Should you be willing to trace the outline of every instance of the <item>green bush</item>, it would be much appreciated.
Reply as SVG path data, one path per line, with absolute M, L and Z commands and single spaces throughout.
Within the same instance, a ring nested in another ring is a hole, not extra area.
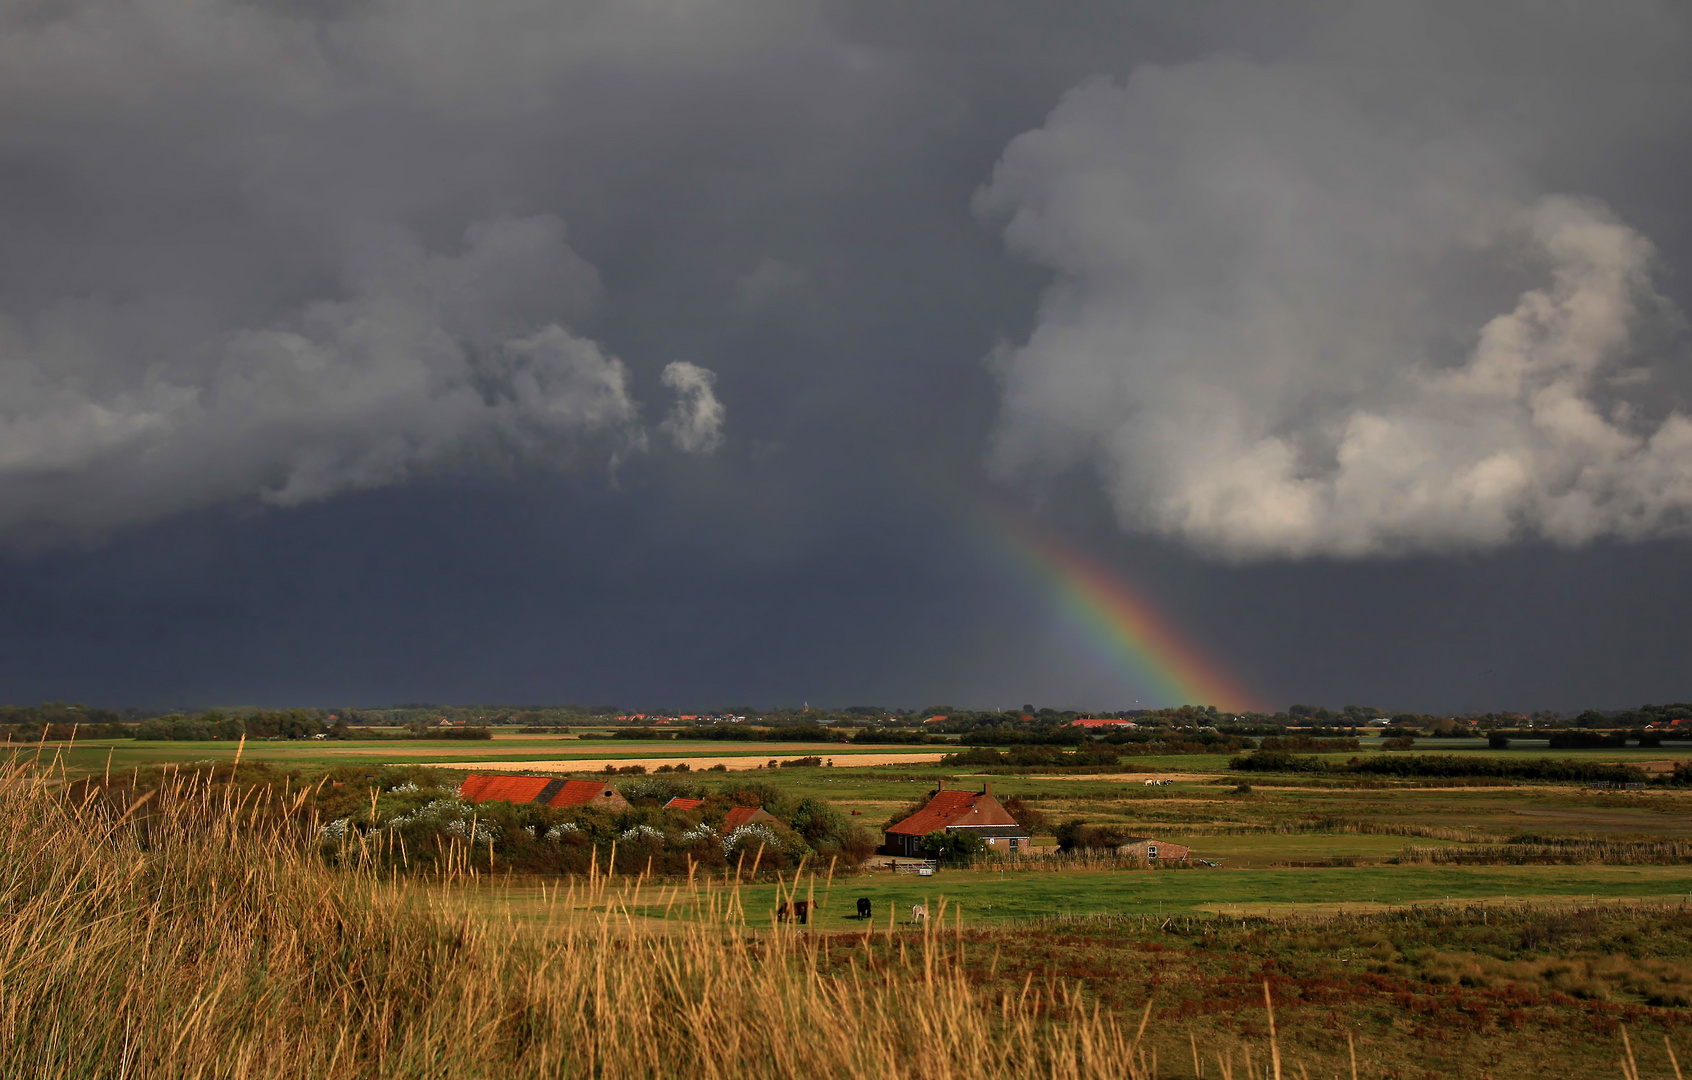
M 986 841 L 974 832 L 963 830 L 951 833 L 941 830 L 926 834 L 919 843 L 920 850 L 927 856 L 943 864 L 954 865 L 967 864 L 985 855 L 987 851 Z
M 146 741 L 194 741 L 240 739 L 245 732 L 242 720 L 235 718 L 226 718 L 214 712 L 198 718 L 187 718 L 175 715 L 146 720 L 135 726 L 134 739 Z

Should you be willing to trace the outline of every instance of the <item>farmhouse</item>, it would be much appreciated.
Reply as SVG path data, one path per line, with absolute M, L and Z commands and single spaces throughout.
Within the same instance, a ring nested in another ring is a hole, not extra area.
M 744 825 L 753 824 L 778 825 L 780 821 L 760 807 L 737 806 L 729 810 L 723 821 L 722 831 L 726 834 Z
M 1149 863 L 1186 862 L 1190 850 L 1189 846 L 1162 842 L 1151 838 L 1127 837 L 1115 848 L 1117 855 L 1139 858 Z
M 1133 728 L 1137 726 L 1135 721 L 1111 718 L 1079 718 L 1071 722 L 1070 726 L 1080 727 L 1089 730 L 1108 728 Z
M 677 796 L 664 803 L 664 808 L 685 811 L 691 811 L 699 809 L 704 803 L 704 799 L 689 798 Z
M 990 785 L 985 783 L 981 792 L 946 791 L 943 779 L 934 796 L 920 811 L 886 829 L 886 849 L 890 854 L 912 856 L 920 854 L 920 840 L 931 832 L 973 832 L 984 840 L 991 851 L 1002 854 L 1020 854 L 1029 851 L 1031 837 L 991 794 Z
M 460 795 L 464 800 L 475 803 L 494 801 L 517 803 L 535 803 L 557 808 L 592 805 L 616 809 L 628 808 L 628 801 L 613 788 L 596 780 L 569 780 L 540 777 L 474 774 L 466 778 L 460 789 Z

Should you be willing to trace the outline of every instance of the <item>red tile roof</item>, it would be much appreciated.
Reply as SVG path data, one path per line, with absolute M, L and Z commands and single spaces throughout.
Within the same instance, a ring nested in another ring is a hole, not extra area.
M 678 796 L 673 798 L 664 804 L 665 808 L 687 811 L 696 810 L 703 805 L 704 799 L 687 798 Z
M 552 780 L 541 777 L 494 775 L 481 774 L 468 777 L 460 788 L 460 796 L 470 802 L 500 801 L 517 803 L 532 802 Z
M 888 832 L 921 835 L 943 829 L 960 817 L 969 815 L 973 808 L 977 793 L 965 791 L 940 791 L 917 813 L 889 828 Z
M 469 802 L 501 801 L 515 803 L 540 802 L 554 808 L 584 805 L 603 799 L 619 801 L 620 797 L 614 797 L 614 789 L 596 780 L 565 780 L 542 777 L 478 774 L 468 777 L 460 787 L 460 796 Z
M 724 819 L 722 828 L 724 832 L 731 832 L 736 828 L 755 821 L 772 821 L 776 820 L 760 807 L 749 807 L 739 806 L 730 809 Z
M 990 793 L 982 792 L 939 790 L 924 807 L 910 817 L 884 830 L 889 834 L 924 835 L 953 826 L 970 825 L 977 826 L 1016 825 L 1016 821 Z
M 1086 728 L 1093 728 L 1111 726 L 1121 726 L 1132 727 L 1136 726 L 1133 721 L 1110 718 L 1081 718 L 1071 722 L 1071 726 L 1076 726 Z
M 565 783 L 563 788 L 548 802 L 549 806 L 556 808 L 588 804 L 599 798 L 613 796 L 614 789 L 598 781 L 590 780 L 570 780 Z

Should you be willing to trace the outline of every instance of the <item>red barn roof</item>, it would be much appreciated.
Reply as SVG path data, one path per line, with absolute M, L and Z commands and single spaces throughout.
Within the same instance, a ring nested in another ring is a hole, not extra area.
M 703 805 L 704 799 L 687 798 L 678 796 L 673 798 L 664 804 L 665 808 L 687 811 L 696 810 Z
M 468 777 L 461 786 L 460 794 L 463 799 L 472 802 L 498 801 L 518 803 L 533 802 L 553 780 L 542 777 L 479 774 Z
M 612 788 L 595 780 L 567 780 L 543 777 L 476 774 L 466 778 L 460 789 L 460 797 L 471 802 L 498 801 L 516 803 L 538 803 L 555 808 L 585 805 L 597 802 L 626 807 L 626 800 Z
M 1134 721 L 1110 718 L 1080 718 L 1071 722 L 1070 726 L 1076 726 L 1089 729 L 1102 727 L 1115 726 L 1135 727 Z

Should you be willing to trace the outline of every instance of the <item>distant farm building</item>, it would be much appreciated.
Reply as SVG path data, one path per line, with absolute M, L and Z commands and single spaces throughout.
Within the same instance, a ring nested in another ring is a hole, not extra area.
M 465 780 L 460 789 L 460 796 L 466 801 L 476 803 L 492 801 L 539 804 L 554 808 L 581 806 L 598 806 L 614 809 L 623 809 L 629 806 L 627 800 L 612 787 L 595 780 L 569 780 L 541 777 L 474 774 Z
M 722 831 L 727 834 L 742 826 L 752 824 L 763 824 L 772 826 L 780 824 L 779 820 L 760 807 L 737 806 L 729 810 L 722 823 Z
M 980 791 L 947 791 L 942 780 L 938 791 L 920 811 L 886 829 L 886 848 L 889 854 L 911 856 L 921 855 L 920 843 L 923 837 L 933 832 L 973 832 L 984 840 L 991 851 L 1003 854 L 1019 854 L 1027 852 L 1031 845 L 1031 835 L 1009 813 L 991 793 L 989 783 Z
M 704 799 L 689 798 L 677 796 L 665 803 L 663 808 L 685 811 L 691 811 L 698 810 L 704 803 Z
M 1108 718 L 1078 718 L 1069 725 L 1079 727 L 1090 730 L 1115 727 L 1128 728 L 1133 728 L 1137 725 L 1131 720 Z
M 1119 856 L 1134 857 L 1150 863 L 1185 862 L 1191 849 L 1187 846 L 1164 842 L 1152 838 L 1130 837 L 1118 845 L 1115 850 Z

